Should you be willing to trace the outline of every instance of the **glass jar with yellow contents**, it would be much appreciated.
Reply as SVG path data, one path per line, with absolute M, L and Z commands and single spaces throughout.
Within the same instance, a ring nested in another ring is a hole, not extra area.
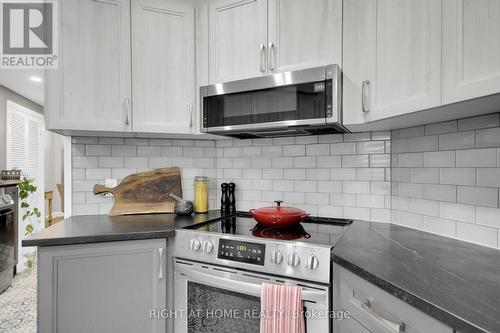
M 197 213 L 204 213 L 208 212 L 208 177 L 196 176 L 194 180 L 194 211 Z

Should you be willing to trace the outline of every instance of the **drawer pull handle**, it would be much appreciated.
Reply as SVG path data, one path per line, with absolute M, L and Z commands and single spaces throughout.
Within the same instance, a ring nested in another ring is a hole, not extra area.
M 373 309 L 371 304 L 369 300 L 364 301 L 366 302 L 361 303 L 361 308 L 366 312 L 377 320 L 396 332 L 405 332 L 405 324 L 404 322 L 398 323 L 396 323 L 383 317 L 383 316 L 379 314 Z

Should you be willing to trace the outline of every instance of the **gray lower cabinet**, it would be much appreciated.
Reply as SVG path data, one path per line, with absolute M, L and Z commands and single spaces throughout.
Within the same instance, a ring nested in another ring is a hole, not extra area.
M 60 246 L 39 247 L 38 252 L 38 332 L 62 332 L 67 333 L 114 332 L 127 333 L 146 332 L 165 333 L 165 320 L 151 318 L 150 309 L 164 309 L 166 305 L 166 261 L 165 257 L 166 239 L 144 240 Z
M 453 333 L 453 329 L 422 312 L 340 266 L 334 264 L 334 300 L 335 308 L 350 312 L 351 318 L 334 321 L 335 333 L 342 333 L 361 332 L 366 333 L 395 333 L 399 332 L 412 333 Z

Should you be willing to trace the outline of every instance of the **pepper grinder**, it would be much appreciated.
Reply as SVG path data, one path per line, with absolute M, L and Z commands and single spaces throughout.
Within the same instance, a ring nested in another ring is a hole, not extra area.
M 236 207 L 235 188 L 235 183 L 232 182 L 226 185 L 228 185 L 228 198 L 229 196 L 228 205 L 228 211 L 230 212 L 234 212 L 236 211 Z
M 222 183 L 221 186 L 221 211 L 226 211 L 228 206 L 229 206 L 229 201 L 228 184 L 226 183 Z

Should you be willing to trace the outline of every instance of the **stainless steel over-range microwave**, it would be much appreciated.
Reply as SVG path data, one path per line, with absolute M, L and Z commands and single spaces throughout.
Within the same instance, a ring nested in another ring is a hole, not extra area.
M 341 96 L 341 71 L 337 64 L 294 71 L 278 73 L 254 78 L 215 84 L 201 87 L 200 92 L 202 115 L 202 132 L 241 138 L 273 137 L 347 132 L 342 123 Z

